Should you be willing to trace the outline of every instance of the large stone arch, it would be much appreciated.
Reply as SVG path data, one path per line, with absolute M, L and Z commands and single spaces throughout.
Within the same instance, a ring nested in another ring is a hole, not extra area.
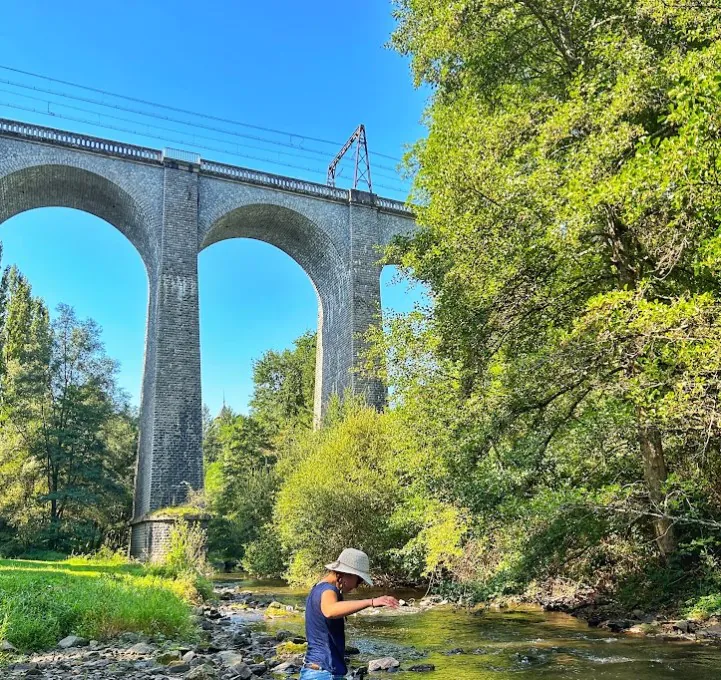
M 200 250 L 220 241 L 232 238 L 249 238 L 269 243 L 286 253 L 305 271 L 314 287 L 318 298 L 318 342 L 316 358 L 315 403 L 314 408 L 316 423 L 321 418 L 323 408 L 334 393 L 341 393 L 350 386 L 352 335 L 350 287 L 349 269 L 328 234 L 316 223 L 296 210 L 281 205 L 269 203 L 252 203 L 234 208 L 219 217 L 201 232 Z
M 157 248 L 151 237 L 152 232 L 149 217 L 136 199 L 112 180 L 98 173 L 76 166 L 60 164 L 44 164 L 28 166 L 3 174 L 0 167 L 0 224 L 22 212 L 44 207 L 60 207 L 73 208 L 95 215 L 118 229 L 131 243 L 140 255 L 149 273 L 154 269 L 157 261 Z

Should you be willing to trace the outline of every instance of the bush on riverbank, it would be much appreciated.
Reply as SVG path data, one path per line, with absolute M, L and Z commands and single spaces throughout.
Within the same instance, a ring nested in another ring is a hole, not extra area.
M 172 579 L 176 581 L 190 583 L 200 597 L 206 599 L 212 595 L 212 584 L 210 580 L 212 569 L 208 561 L 206 552 L 207 538 L 205 530 L 196 522 L 186 520 L 181 518 L 177 520 L 171 529 L 165 555 L 161 563 L 147 566 L 149 574 Z
M 465 529 L 463 518 L 456 508 L 428 494 L 418 478 L 421 463 L 417 456 L 410 461 L 398 436 L 398 424 L 393 417 L 350 400 L 331 416 L 325 428 L 297 438 L 279 465 L 280 486 L 274 510 L 274 525 L 283 549 L 290 557 L 287 576 L 292 583 L 311 584 L 323 571 L 323 565 L 336 557 L 342 549 L 351 545 L 364 550 L 372 557 L 373 571 L 378 578 L 388 581 L 410 583 L 428 575 L 460 555 L 460 542 Z
M 183 577 L 174 578 L 154 575 L 143 567 L 115 559 L 103 560 L 73 558 L 52 563 L 20 560 L 0 560 L 0 638 L 8 641 L 22 651 L 52 648 L 66 635 L 75 634 L 85 638 L 103 640 L 128 631 L 188 639 L 195 634 L 190 619 L 189 603 L 200 601 L 200 595 L 191 579 Z

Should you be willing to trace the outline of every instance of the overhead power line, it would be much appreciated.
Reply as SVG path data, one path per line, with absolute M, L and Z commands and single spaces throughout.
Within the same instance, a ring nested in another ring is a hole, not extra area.
M 226 118 L 150 101 L 140 98 L 114 93 L 109 91 L 80 84 L 7 66 L 0 65 L 0 69 L 43 80 L 100 94 L 157 108 L 233 125 L 278 134 L 301 138 L 318 143 L 340 146 L 342 143 L 334 141 L 266 127 Z M 399 158 L 380 153 L 373 154 L 393 161 L 400 162 Z
M 317 155 L 327 160 L 329 156 L 328 152 L 309 148 L 282 141 L 226 129 L 211 125 L 189 121 L 169 116 L 152 113 L 139 109 L 106 102 L 98 99 L 90 98 L 24 83 L 0 78 L 0 83 L 14 87 L 56 97 L 84 103 L 142 116 L 155 120 L 170 122 L 192 128 L 199 128 L 229 136 L 252 140 L 302 151 L 309 154 Z M 374 164 L 374 166 L 398 174 L 396 169 L 380 164 Z M 279 133 L 300 139 L 313 139 L 290 133 Z M 31 98 L 30 95 L 25 95 L 21 93 L 12 93 L 18 96 Z M 72 108 L 72 106 L 58 102 L 49 102 Z M 93 110 L 93 114 L 102 115 Z M 87 113 L 87 109 L 79 109 Z M 139 121 L 130 121 L 134 123 L 139 123 Z M 265 130 L 273 133 L 271 129 Z
M 112 125 L 107 123 L 86 118 L 81 118 L 47 111 L 14 103 L 0 101 L 0 105 L 11 109 L 24 111 L 47 117 L 77 122 L 105 129 L 128 133 L 142 137 L 150 136 L 136 129 Z M 232 156 L 271 164 L 282 167 L 309 172 L 321 176 L 325 176 L 325 170 L 319 167 L 315 168 L 297 165 L 264 157 L 231 151 L 227 149 L 201 144 L 193 144 L 197 148 L 219 152 Z M 187 144 L 188 140 L 180 138 L 164 137 L 165 141 L 177 144 Z M 405 193 L 405 189 L 392 187 L 378 184 L 377 186 L 396 193 Z
M 167 140 L 192 146 L 199 146 L 195 140 L 199 139 L 242 147 L 295 158 L 300 158 L 308 160 L 306 154 L 313 152 L 321 158 L 312 160 L 316 162 L 327 159 L 328 154 L 308 149 L 302 149 L 291 145 L 281 144 L 281 146 L 291 148 L 302 153 L 297 153 L 248 144 L 244 142 L 231 141 L 191 131 L 186 131 L 152 123 L 139 121 L 129 118 L 106 113 L 101 113 L 63 102 L 55 102 L 45 98 L 23 93 L 18 93 L 5 88 L 0 88 L 0 93 L 8 94 L 48 105 L 47 115 L 60 116 L 57 111 L 50 111 L 51 106 L 77 111 L 87 115 L 96 115 L 105 118 L 122 122 L 139 125 L 161 131 L 186 136 L 191 136 L 191 139 L 181 141 L 177 139 Z M 397 175 L 389 175 L 385 173 L 377 172 L 374 173 L 389 180 L 399 182 L 403 180 Z M 162 135 L 145 134 L 138 131 L 138 134 L 152 138 L 163 139 Z M 258 141 L 266 141 L 262 138 L 253 136 L 243 137 Z M 218 151 L 216 147 L 206 147 L 201 148 Z M 99 120 L 96 124 L 100 127 L 104 127 Z M 228 149 L 223 152 L 231 153 Z M 0 78 L 0 83 L 4 82 Z

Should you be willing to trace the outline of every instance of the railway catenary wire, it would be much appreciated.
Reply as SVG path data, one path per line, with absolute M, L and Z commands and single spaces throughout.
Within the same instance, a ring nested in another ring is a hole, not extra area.
M 51 106 L 77 111 L 87 115 L 97 115 L 109 119 L 142 126 L 153 129 L 191 137 L 186 143 L 192 146 L 196 144 L 195 140 L 199 139 L 242 147 L 281 155 L 309 160 L 305 154 L 312 153 L 317 153 L 325 160 L 329 157 L 325 153 L 293 146 L 292 148 L 303 153 L 297 153 L 253 145 L 243 142 L 232 141 L 198 133 L 192 130 L 186 131 L 146 122 L 137 121 L 133 119 L 106 113 L 101 113 L 85 108 L 62 102 L 55 102 L 46 98 L 20 93 L 0 87 L 0 93 L 16 96 L 49 105 L 47 115 L 59 115 L 49 110 Z M 381 166 L 373 163 L 374 175 L 386 178 L 388 180 L 402 184 L 404 180 L 397 174 L 392 175 L 375 169 Z M 163 139 L 163 135 L 147 134 L 142 135 L 154 139 Z M 248 136 L 252 139 L 266 141 L 262 138 Z
M 34 113 L 38 115 L 81 123 L 105 129 L 128 133 L 142 137 L 148 137 L 148 135 L 138 130 L 112 125 L 94 120 L 82 118 L 44 111 L 36 108 L 0 101 L 0 106 L 16 110 Z M 230 156 L 267 163 L 296 170 L 301 170 L 325 177 L 325 169 L 307 167 L 243 153 L 233 152 L 227 149 L 200 144 L 193 144 L 196 148 L 224 153 Z M 377 184 L 378 187 L 400 194 L 406 193 L 404 189 L 395 188 L 384 184 Z M 163 140 L 175 144 L 186 144 L 188 140 L 180 138 L 165 137 Z
M 342 143 L 262 126 L 181 108 L 126 95 L 115 93 L 109 91 L 27 71 L 0 64 L 0 70 L 11 72 L 99 94 L 174 112 L 238 126 L 303 139 L 311 141 L 340 147 Z M 400 158 L 381 153 L 377 153 L 373 155 L 400 163 Z M 43 90 L 26 84 L 17 84 L 18 87 Z M 138 111 L 137 113 L 154 117 L 160 117 L 156 115 Z M 59 96 L 75 97 L 64 93 L 54 93 Z M 116 106 L 97 101 L 96 103 L 105 106 Z

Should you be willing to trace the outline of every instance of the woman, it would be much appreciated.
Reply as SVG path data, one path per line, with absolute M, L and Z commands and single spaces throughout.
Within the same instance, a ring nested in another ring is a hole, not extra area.
M 390 596 L 358 600 L 344 601 L 343 597 L 355 589 L 362 580 L 372 586 L 368 556 L 360 550 L 346 548 L 336 561 L 325 566 L 329 573 L 317 584 L 312 588 L 306 602 L 305 622 L 308 647 L 299 680 L 334 680 L 345 677 L 347 670 L 344 657 L 345 649 L 345 617 L 370 607 L 398 607 L 398 601 Z

